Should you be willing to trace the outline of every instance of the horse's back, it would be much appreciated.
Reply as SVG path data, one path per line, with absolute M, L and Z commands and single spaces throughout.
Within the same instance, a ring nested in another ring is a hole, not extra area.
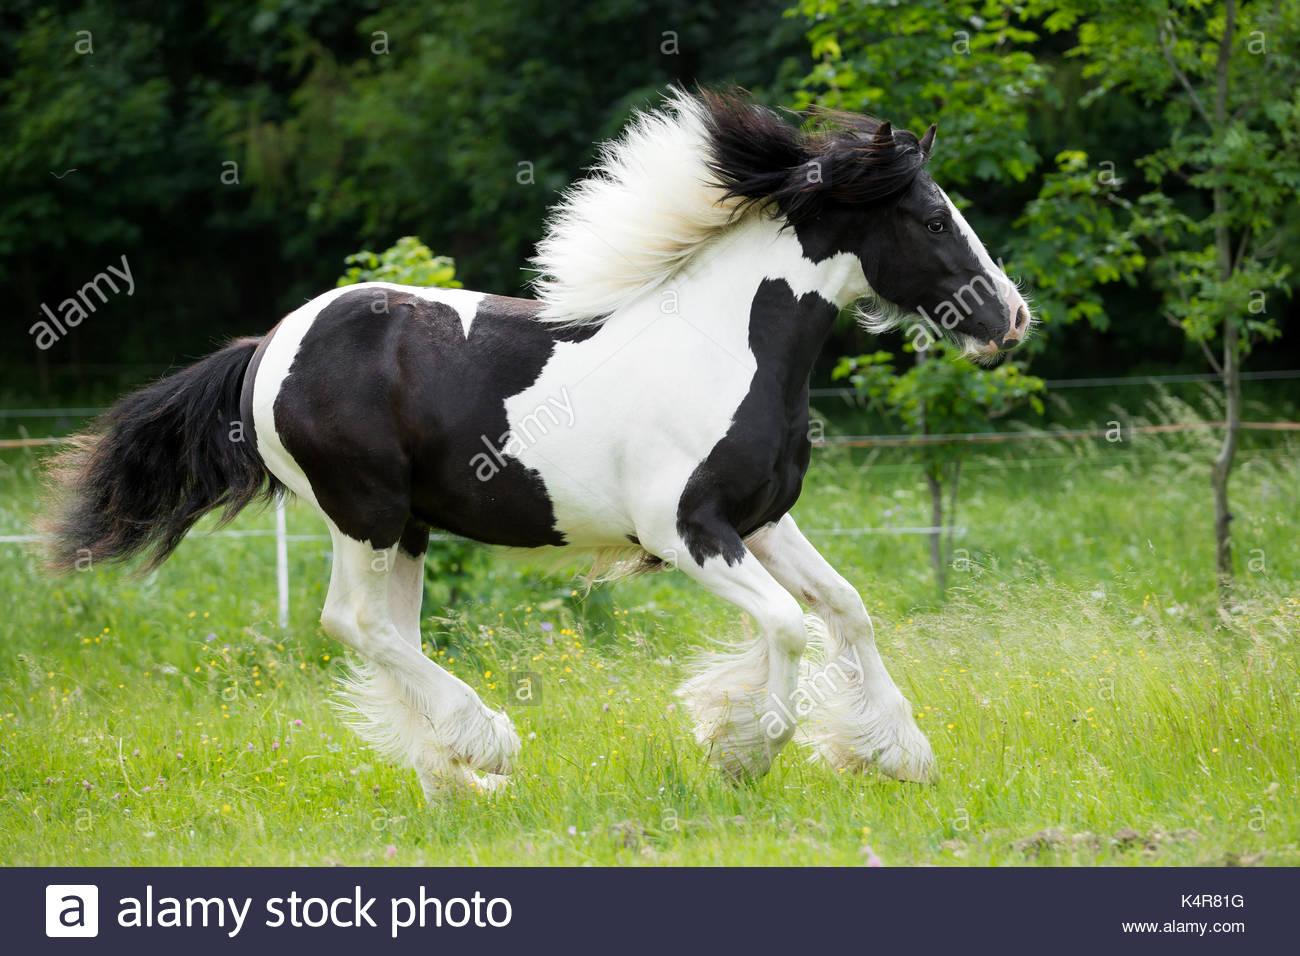
M 565 329 L 535 321 L 539 306 L 531 301 L 465 291 L 370 283 L 328 292 L 286 317 L 264 342 L 252 387 L 254 419 L 265 459 L 292 490 L 309 496 L 346 535 L 383 547 L 395 541 L 410 518 L 486 542 L 521 547 L 564 545 L 543 480 L 502 449 L 510 435 L 505 400 L 533 384 L 559 342 L 583 339 L 594 329 Z

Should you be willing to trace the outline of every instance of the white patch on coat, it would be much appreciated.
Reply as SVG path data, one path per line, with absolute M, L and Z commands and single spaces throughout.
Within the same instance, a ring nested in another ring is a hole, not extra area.
M 373 282 L 331 289 L 289 313 L 275 328 L 258 364 L 253 385 L 253 421 L 259 453 L 268 470 L 293 493 L 319 507 L 310 483 L 305 474 L 284 447 L 274 420 L 274 404 L 288 376 L 301 342 L 322 310 L 340 296 L 363 287 L 374 287 Z
M 1014 319 L 1020 308 L 1028 308 L 1019 291 L 1003 269 L 993 261 L 984 244 L 959 210 L 943 190 L 939 190 L 948 206 L 952 220 L 959 235 L 963 237 L 971 249 L 985 274 L 993 286 L 1004 308 L 1008 321 L 1014 324 Z

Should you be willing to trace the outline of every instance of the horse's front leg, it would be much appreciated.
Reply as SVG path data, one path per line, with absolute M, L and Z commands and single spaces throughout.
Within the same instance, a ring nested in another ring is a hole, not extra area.
M 645 542 L 657 555 L 669 560 L 705 588 L 748 613 L 758 627 L 757 641 L 733 651 L 707 653 L 696 664 L 695 673 L 684 682 L 679 693 L 694 716 L 696 739 L 709 750 L 710 762 L 735 779 L 749 779 L 766 773 L 776 754 L 791 739 L 797 723 L 793 700 L 798 684 L 799 662 L 808 640 L 800 606 L 744 545 L 734 529 L 717 523 L 706 532 L 697 529 L 684 538 L 678 534 L 666 535 L 659 543 Z
M 891 679 L 877 651 L 871 619 L 858 592 L 816 551 L 788 514 L 776 524 L 751 536 L 747 544 L 764 566 L 793 596 L 805 602 L 827 624 L 826 662 L 811 670 L 800 690 L 800 707 L 809 712 L 807 734 L 830 764 L 836 768 L 861 769 L 874 764 L 895 778 L 926 782 L 935 776 L 935 760 L 930 744 L 913 719 L 911 707 Z

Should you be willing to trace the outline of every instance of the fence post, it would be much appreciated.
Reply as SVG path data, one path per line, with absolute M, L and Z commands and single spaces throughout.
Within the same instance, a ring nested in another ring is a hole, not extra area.
M 284 497 L 282 493 L 275 497 L 275 525 L 278 610 L 277 621 L 281 629 L 287 628 L 289 621 L 289 585 L 287 555 L 287 527 Z

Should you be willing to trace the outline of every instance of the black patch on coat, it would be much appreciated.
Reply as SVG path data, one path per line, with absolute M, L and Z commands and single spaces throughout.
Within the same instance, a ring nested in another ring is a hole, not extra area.
M 428 525 L 413 517 L 407 524 L 399 540 L 399 547 L 403 552 L 412 557 L 423 558 L 427 552 L 430 536 L 430 530 Z
M 457 312 L 450 306 L 397 290 L 365 289 L 343 294 L 321 311 L 302 341 L 273 409 L 282 443 L 306 475 L 322 509 L 347 536 L 384 548 L 401 540 L 407 553 L 423 552 L 410 521 L 494 544 L 523 547 L 565 544 L 555 526 L 553 507 L 540 475 L 501 451 L 508 429 L 504 400 L 533 385 L 559 341 L 580 341 L 600 331 L 594 327 L 565 328 L 536 321 L 537 303 L 488 295 L 481 301 L 467 337 Z
M 760 284 L 751 305 L 748 344 L 758 363 L 747 394 L 735 412 L 729 430 L 692 474 L 679 501 L 677 528 L 693 559 L 698 563 L 720 555 L 731 565 L 744 557 L 743 538 L 785 514 L 797 501 L 810 460 L 809 415 L 809 381 L 812 365 L 828 334 L 838 309 L 815 292 L 797 297 L 784 279 L 766 279 Z

